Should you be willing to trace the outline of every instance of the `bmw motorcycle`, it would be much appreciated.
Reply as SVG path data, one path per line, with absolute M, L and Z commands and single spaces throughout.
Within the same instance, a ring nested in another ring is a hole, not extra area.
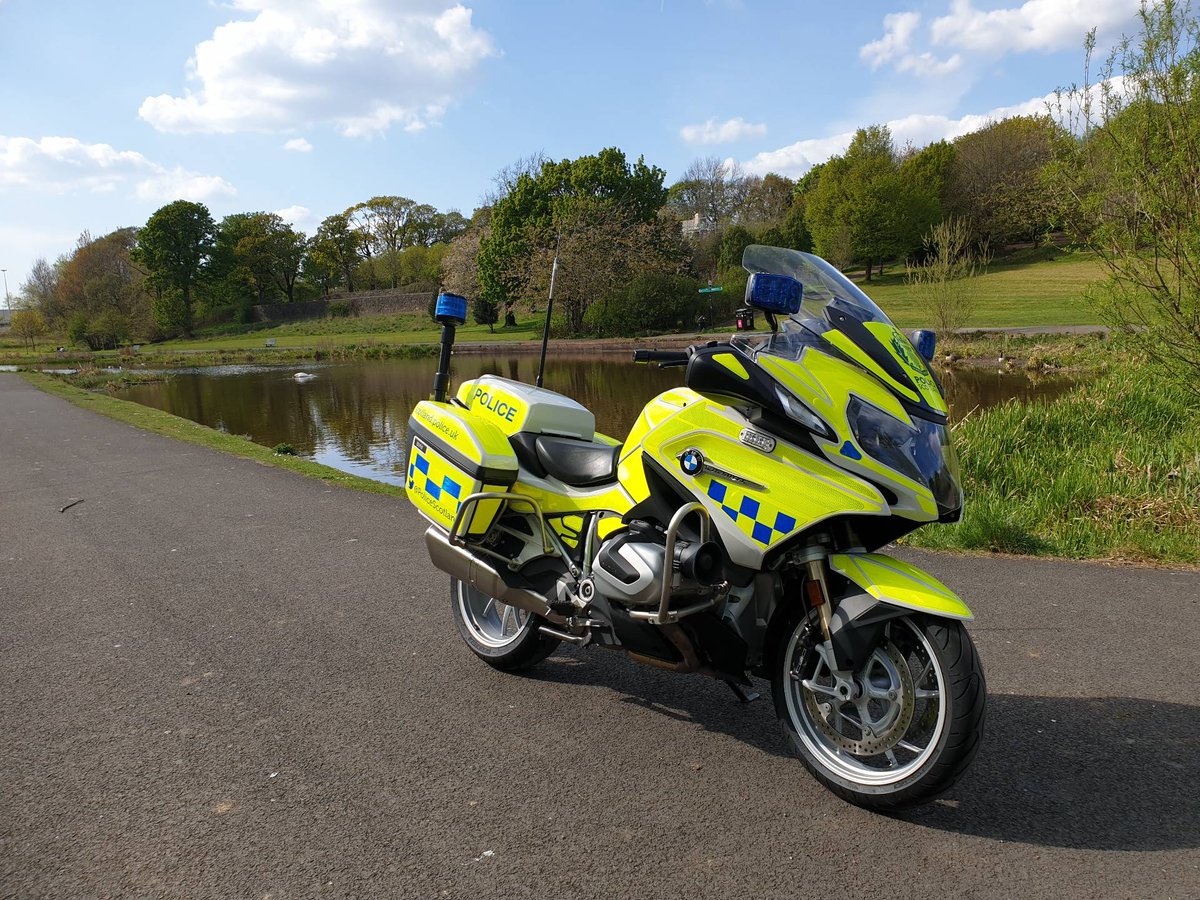
M 634 660 L 674 672 L 703 674 L 726 683 L 743 702 L 756 698 L 750 675 L 769 680 L 785 739 L 815 777 L 837 795 L 866 809 L 897 810 L 928 801 L 954 784 L 972 760 L 981 741 L 986 694 L 983 670 L 963 622 L 973 617 L 963 600 L 930 574 L 878 550 L 926 523 L 959 521 L 963 499 L 943 391 L 928 363 L 936 337 L 928 331 L 905 337 L 861 290 L 823 259 L 808 253 L 756 245 L 745 250 L 747 318 L 763 312 L 770 330 L 677 350 L 635 351 L 634 360 L 683 369 L 684 386 L 651 399 L 623 442 L 596 432 L 593 414 L 572 399 L 542 388 L 491 375 L 469 380 L 448 396 L 449 366 L 455 326 L 466 320 L 466 299 L 443 293 L 436 306 L 444 337 L 432 400 L 418 403 L 409 422 L 407 496 L 430 524 L 425 537 L 432 564 L 449 574 L 452 612 L 467 646 L 486 663 L 501 670 L 520 670 L 543 661 L 561 642 L 624 651 Z

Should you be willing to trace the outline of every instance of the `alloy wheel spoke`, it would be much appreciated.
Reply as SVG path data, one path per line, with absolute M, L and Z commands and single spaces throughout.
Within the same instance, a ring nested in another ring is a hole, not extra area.
M 918 747 L 910 742 L 903 740 L 897 742 L 896 746 L 911 753 L 918 754 L 923 753 L 923 748 Z
M 915 691 L 915 699 L 932 699 L 940 697 L 940 691 L 936 689 L 919 689 Z
M 899 764 L 896 755 L 892 749 L 885 750 L 885 756 L 888 761 L 889 768 L 896 768 Z
M 820 684 L 809 679 L 800 681 L 805 688 L 815 693 L 819 693 L 834 697 L 838 696 L 836 690 L 832 687 Z

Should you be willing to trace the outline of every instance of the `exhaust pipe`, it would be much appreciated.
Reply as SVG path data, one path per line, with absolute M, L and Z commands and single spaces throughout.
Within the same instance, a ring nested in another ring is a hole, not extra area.
M 552 611 L 546 599 L 541 595 L 529 589 L 509 584 L 504 575 L 487 560 L 464 547 L 451 543 L 446 532 L 436 527 L 431 527 L 426 531 L 425 540 L 431 561 L 439 569 L 473 587 L 486 596 L 491 597 L 503 603 L 540 616 L 549 621 L 561 624 L 566 622 L 564 617 Z

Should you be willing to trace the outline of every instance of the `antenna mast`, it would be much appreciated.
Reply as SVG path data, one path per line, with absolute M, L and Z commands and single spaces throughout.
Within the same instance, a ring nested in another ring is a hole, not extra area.
M 557 236 L 555 255 L 553 260 L 548 302 L 546 310 L 539 365 L 536 381 L 536 385 L 539 389 L 543 386 L 543 382 L 547 348 L 551 319 L 551 315 L 554 297 L 557 271 L 559 263 L 559 252 L 561 244 L 561 234 Z

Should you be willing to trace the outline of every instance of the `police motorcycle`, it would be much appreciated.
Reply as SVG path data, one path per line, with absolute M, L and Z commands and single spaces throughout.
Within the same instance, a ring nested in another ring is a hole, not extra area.
M 986 692 L 981 664 L 963 622 L 973 617 L 966 604 L 935 577 L 878 550 L 926 523 L 959 521 L 963 497 L 943 392 L 929 365 L 936 336 L 917 331 L 914 346 L 867 296 L 828 262 L 810 253 L 756 245 L 745 250 L 746 304 L 741 320 L 761 311 L 771 330 L 676 350 L 636 350 L 634 360 L 683 369 L 684 385 L 651 399 L 623 441 L 595 432 L 593 413 L 564 395 L 512 380 L 484 375 L 447 392 L 454 328 L 466 320 L 466 299 L 443 293 L 436 304 L 444 341 L 432 399 L 417 404 L 409 424 L 407 496 L 429 523 L 425 538 L 431 562 L 450 576 L 450 601 L 460 635 L 478 658 L 501 670 L 519 670 L 542 662 L 561 642 L 624 651 L 631 658 L 672 672 L 704 674 L 724 682 L 745 702 L 756 697 L 750 674 L 769 680 L 785 739 L 812 774 L 835 794 L 859 806 L 888 812 L 926 802 L 953 785 L 973 759 L 982 738 Z

